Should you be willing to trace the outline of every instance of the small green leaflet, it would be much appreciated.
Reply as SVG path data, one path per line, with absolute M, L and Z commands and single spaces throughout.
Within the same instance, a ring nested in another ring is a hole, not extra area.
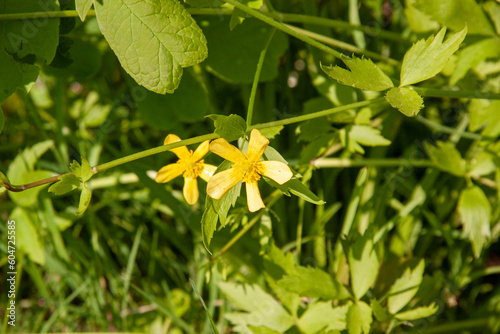
M 362 154 L 366 153 L 361 145 L 368 146 L 385 146 L 390 145 L 391 141 L 383 137 L 378 129 L 375 129 L 370 126 L 364 125 L 352 125 L 340 130 L 339 133 L 340 139 L 343 146 L 348 148 L 350 152 L 357 152 Z
M 273 139 L 276 135 L 278 135 L 283 128 L 282 124 L 277 126 L 268 127 L 260 129 L 259 130 L 263 136 L 269 139 Z
M 207 57 L 207 45 L 205 36 L 194 20 L 183 6 L 176 0 L 139 1 L 131 0 L 106 0 L 102 1 L 95 1 L 94 5 L 100 29 L 125 70 L 132 76 L 137 83 L 159 94 L 172 93 L 179 86 L 184 67 L 188 67 L 201 62 Z
M 330 331 L 338 331 L 346 329 L 346 317 L 349 305 L 345 305 L 338 307 L 333 307 L 332 302 L 328 301 L 329 302 L 318 302 L 309 305 L 307 309 L 298 321 L 297 326 L 301 329 L 301 333 L 330 333 Z
M 434 314 L 438 311 L 439 307 L 434 303 L 424 307 L 418 307 L 414 309 L 396 314 L 394 318 L 401 320 L 405 320 L 410 321 L 428 317 Z
M 238 115 L 232 114 L 228 116 L 212 114 L 206 116 L 214 121 L 215 131 L 216 134 L 230 142 L 236 140 L 245 135 L 247 127 L 244 119 Z
M 426 80 L 435 76 L 443 69 L 448 62 L 450 58 L 458 49 L 461 43 L 464 39 L 467 33 L 467 27 L 450 37 L 443 44 L 443 40 L 446 30 L 444 26 L 435 37 L 432 34 L 427 40 L 422 39 L 415 43 L 405 55 L 403 61 L 401 73 L 401 82 L 400 86 L 404 86 L 409 85 Z
M 76 8 L 77 11 L 80 18 L 82 22 L 85 21 L 86 16 L 91 7 L 94 0 L 75 0 Z
M 369 305 L 362 301 L 357 301 L 350 305 L 346 318 L 347 322 L 347 327 L 349 334 L 369 334 L 372 321 L 373 321 L 372 315 L 372 311 Z
M 342 56 L 342 60 L 348 67 L 350 71 L 337 66 L 332 66 L 328 67 L 321 64 L 320 65 L 323 71 L 332 78 L 343 84 L 364 90 L 373 91 L 382 91 L 390 88 L 394 86 L 390 78 L 376 65 L 369 59 L 343 56 Z
M 88 162 L 83 156 L 82 158 L 82 165 L 80 165 L 75 159 L 73 162 L 70 166 L 70 168 L 75 175 L 81 182 L 85 182 L 89 180 L 93 175 L 94 174 L 91 167 Z
M 400 112 L 409 117 L 415 117 L 424 106 L 423 99 L 417 92 L 410 88 L 402 87 L 404 88 L 399 87 L 393 88 L 388 91 L 385 96 L 386 99 L 392 107 L 399 110 Z
M 484 192 L 477 186 L 472 186 L 462 191 L 458 203 L 457 209 L 460 215 L 463 226 L 464 233 L 470 239 L 475 257 L 479 258 L 481 252 L 484 245 L 491 235 L 490 227 L 491 211 L 491 206 Z
M 466 163 L 462 158 L 459 151 L 455 148 L 453 144 L 449 142 L 440 142 L 442 141 L 436 143 L 436 146 L 430 144 L 426 142 L 424 146 L 429 156 L 431 161 L 435 164 L 437 168 L 457 176 L 464 176 L 466 172 Z
M 90 203 L 91 197 L 91 192 L 89 188 L 87 187 L 85 183 L 83 183 L 82 186 L 82 193 L 81 191 L 79 206 L 77 212 L 74 214 L 78 215 L 82 215 L 85 212 L 88 207 Z
M 59 196 L 67 193 L 77 188 L 81 183 L 81 182 L 75 175 L 71 174 L 65 174 L 59 178 L 59 181 L 53 184 L 49 187 L 48 191 L 54 193 L 54 194 Z
M 388 303 L 387 304 L 389 312 L 393 314 L 397 313 L 400 310 L 407 305 L 417 292 L 422 281 L 425 265 L 423 258 L 414 269 L 408 268 L 404 271 L 403 275 L 392 285 L 389 291 Z

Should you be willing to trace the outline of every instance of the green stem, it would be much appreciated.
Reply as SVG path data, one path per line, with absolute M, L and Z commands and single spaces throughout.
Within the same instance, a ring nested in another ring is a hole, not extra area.
M 359 167 L 371 166 L 378 167 L 432 167 L 435 165 L 429 160 L 422 160 L 400 159 L 396 158 L 392 159 L 372 159 L 368 158 L 355 160 L 354 159 L 332 158 L 322 158 L 315 160 L 311 161 L 312 165 L 319 168 L 336 168 Z
M 355 53 L 365 55 L 374 59 L 380 60 L 396 66 L 401 66 L 400 62 L 394 59 L 383 56 L 371 51 L 362 49 L 355 46 L 351 44 L 340 41 L 308 30 L 302 29 L 291 25 L 285 24 L 289 28 L 298 32 L 306 36 L 313 38 L 318 41 Z
M 456 321 L 449 323 L 435 326 L 420 332 L 422 334 L 434 334 L 450 332 L 455 333 L 462 332 L 468 330 L 473 330 L 475 332 L 481 328 L 485 329 L 488 325 L 490 319 L 486 317 L 485 318 L 475 319 L 472 320 Z
M 340 59 L 341 53 L 319 42 L 292 29 L 281 23 L 276 21 L 272 18 L 246 6 L 242 4 L 235 0 L 221 0 L 230 4 L 248 14 L 284 32 L 301 40 L 306 43 L 334 56 Z
M 247 126 L 251 126 L 256 95 L 259 81 L 263 66 L 268 48 L 276 30 L 271 28 L 268 38 L 264 47 L 260 54 L 252 86 L 249 102 L 246 122 Z
M 481 92 L 473 91 L 465 91 L 461 90 L 461 91 L 437 89 L 420 87 L 412 87 L 411 88 L 421 95 L 428 97 L 444 97 L 457 98 L 480 99 L 487 99 L 496 100 L 500 99 L 500 93 Z
M 214 133 L 204 135 L 195 137 L 166 145 L 153 148 L 126 156 L 97 166 L 93 168 L 94 174 L 117 166 L 153 155 L 165 152 L 174 148 L 200 143 L 207 140 L 212 140 L 218 138 L 218 135 Z M 351 109 L 361 108 L 372 104 L 384 101 L 384 98 L 369 100 L 333 108 L 305 115 L 298 116 L 282 120 L 259 124 L 248 127 L 247 132 L 249 132 L 253 129 L 261 129 L 301 122 Z M 5 180 L 1 182 L 8 191 L 19 192 L 27 189 L 57 181 L 63 176 L 72 173 L 66 173 L 31 183 L 22 185 L 12 185 Z
M 408 40 L 404 39 L 400 34 L 371 27 L 367 26 L 350 24 L 346 22 L 338 20 L 331 19 L 299 14 L 278 13 L 270 15 L 283 22 L 294 23 L 303 23 L 322 26 L 351 31 L 351 30 L 358 31 L 362 31 L 369 35 L 376 36 L 387 39 L 402 42 L 408 42 Z
M 496 139 L 492 137 L 482 136 L 482 135 L 465 131 L 462 132 L 455 128 L 445 126 L 427 119 L 421 116 L 416 116 L 414 119 L 421 123 L 433 130 L 440 132 L 454 135 L 459 134 L 463 138 L 474 140 L 485 140 L 492 141 Z

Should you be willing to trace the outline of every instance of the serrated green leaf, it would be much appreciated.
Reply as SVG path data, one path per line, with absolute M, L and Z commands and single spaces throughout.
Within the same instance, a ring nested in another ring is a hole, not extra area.
M 357 152 L 362 154 L 366 153 L 361 145 L 368 146 L 385 146 L 390 145 L 391 141 L 383 137 L 378 129 L 375 129 L 370 126 L 364 125 L 352 125 L 340 130 L 339 133 L 340 139 L 343 146 L 348 148 L 352 152 Z
M 418 307 L 414 309 L 404 312 L 399 313 L 395 315 L 395 318 L 401 320 L 411 321 L 428 317 L 434 314 L 438 311 L 439 307 L 434 303 L 431 303 L 433 304 L 423 307 Z
M 389 294 L 387 305 L 388 309 L 391 314 L 395 314 L 400 310 L 407 305 L 417 292 L 422 281 L 425 264 L 423 258 L 414 269 L 408 268 L 405 270 L 401 277 L 397 279 L 390 289 L 388 294 Z
M 334 299 L 342 300 L 348 298 L 350 295 L 344 286 L 337 281 L 329 274 L 318 268 L 296 266 L 294 273 L 285 276 L 277 282 L 279 286 L 287 290 L 298 294 L 304 297 L 320 298 L 329 300 Z
M 247 126 L 245 120 L 241 117 L 237 115 L 233 114 L 228 116 L 212 114 L 206 116 L 214 121 L 215 131 L 216 134 L 230 142 L 240 138 L 245 135 Z
M 491 235 L 490 227 L 491 211 L 491 206 L 483 191 L 477 186 L 473 186 L 463 190 L 459 198 L 457 209 L 460 215 L 461 221 L 462 221 L 464 234 L 467 235 L 472 244 L 473 251 L 476 258 L 479 258 L 483 247 L 487 240 Z
M 443 39 L 447 28 L 443 27 L 434 38 L 433 35 L 426 40 L 422 39 L 415 43 L 405 55 L 403 61 L 401 72 L 401 82 L 400 86 L 405 86 L 426 80 L 433 77 L 439 73 L 448 62 L 450 57 L 457 51 L 461 43 L 464 39 L 467 33 L 467 27 L 450 37 L 443 43 Z
M 26 253 L 31 260 L 41 265 L 45 265 L 45 256 L 44 249 L 40 241 L 40 237 L 32 219 L 32 215 L 28 214 L 26 210 L 20 207 L 16 207 L 12 212 L 9 218 L 10 220 L 14 220 L 16 225 L 16 247 L 20 250 Z
M 388 91 L 385 96 L 386 99 L 393 108 L 398 109 L 402 113 L 408 117 L 415 117 L 424 106 L 423 99 L 417 92 L 410 88 L 400 87 L 396 87 L 398 88 L 393 88 Z
M 442 0 L 438 1 L 432 0 L 415 0 L 414 5 L 421 11 L 428 15 L 434 20 L 447 27 L 456 31 L 461 30 L 466 23 L 470 34 L 479 35 L 492 35 L 494 32 L 485 14 L 476 0 Z
M 457 176 L 464 176 L 466 172 L 466 163 L 462 158 L 459 151 L 455 148 L 453 144 L 449 142 L 440 142 L 442 141 L 436 143 L 436 147 L 426 142 L 424 146 L 429 156 L 431 161 L 435 164 L 437 168 Z
M 2 68 L 2 80 L 0 80 L 0 103 L 2 102 L 15 92 L 17 88 L 29 91 L 28 86 L 34 83 L 38 76 L 39 70 L 37 66 L 17 62 L 4 50 L 0 48 L 0 68 Z
M 141 1 L 127 0 L 101 0 L 94 3 L 97 18 L 101 31 L 118 58 L 122 66 L 134 79 L 137 83 L 159 94 L 172 93 L 179 85 L 184 67 L 188 67 L 201 62 L 207 57 L 207 48 L 205 36 L 194 20 L 182 5 L 176 0 Z
M 221 16 L 219 17 L 205 17 L 204 22 L 203 29 L 210 47 L 210 56 L 206 61 L 207 70 L 223 80 L 233 83 L 252 83 L 254 79 L 255 71 L 261 51 L 263 50 L 268 40 L 272 27 L 254 18 L 247 19 L 231 31 L 229 28 L 229 18 Z M 280 31 L 276 31 L 274 34 L 267 50 L 259 82 L 267 82 L 276 78 L 278 74 L 280 57 L 284 54 L 288 47 L 288 39 L 287 35 Z
M 347 327 L 349 334 L 362 334 L 360 333 L 368 334 L 370 331 L 371 324 L 373 320 L 372 317 L 372 311 L 369 305 L 362 301 L 356 301 L 355 303 L 351 304 L 348 310 L 346 319 Z
M 35 60 L 44 63 L 50 63 L 54 58 L 59 41 L 59 19 L 54 16 L 49 19 L 42 20 L 3 20 L 0 32 L 0 53 L 5 52 L 17 59 L 22 59 L 26 60 L 31 58 L 31 63 Z M 15 13 L 25 13 L 59 11 L 59 5 L 58 1 L 52 0 L 3 0 L 1 4 L 2 8 L 2 14 Z M 5 72 L 9 73 L 13 69 L 8 69 L 3 62 L 0 62 L 2 70 L 2 82 L 6 81 L 4 74 Z M 16 62 L 18 67 L 22 66 L 34 71 L 35 66 L 25 64 L 20 62 Z M 24 82 L 21 86 L 26 84 L 29 82 Z M 0 94 L 4 93 L 0 89 Z
M 226 318 L 235 324 L 241 325 L 264 326 L 277 331 L 284 332 L 290 328 L 294 323 L 294 318 L 273 298 L 265 292 L 257 285 L 242 284 L 229 282 L 220 282 L 219 287 L 224 294 L 236 308 L 248 312 L 246 313 L 225 313 Z
M 329 331 L 332 330 L 337 330 L 341 331 L 346 329 L 346 318 L 349 305 L 345 305 L 338 307 L 333 307 L 331 301 L 327 302 L 317 302 L 311 305 L 309 305 L 307 309 L 298 321 L 297 325 L 303 333 L 317 333 L 321 330 Z
M 92 193 L 91 192 L 89 188 L 84 184 L 82 186 L 82 191 L 80 197 L 79 206 L 77 212 L 74 214 L 78 215 L 82 215 L 87 209 L 90 203 Z
M 48 191 L 54 193 L 54 194 L 59 196 L 67 193 L 77 188 L 81 183 L 81 182 L 75 175 L 71 174 L 66 174 L 68 175 L 63 175 L 57 182 L 53 184 L 49 187 Z
M 376 65 L 369 59 L 343 56 L 342 56 L 342 60 L 350 70 L 350 71 L 337 66 L 333 66 L 327 67 L 320 64 L 321 68 L 327 75 L 345 85 L 350 86 L 364 90 L 373 91 L 382 91 L 390 88 L 394 86 L 390 78 Z
M 473 44 L 465 48 L 458 53 L 458 57 L 455 69 L 450 79 L 450 84 L 453 85 L 463 78 L 470 69 L 475 67 L 484 60 L 497 57 L 500 53 L 500 38 L 496 37 L 492 37 Z
M 357 238 L 353 244 L 349 246 L 346 255 L 349 265 L 352 289 L 355 296 L 358 300 L 362 298 L 375 281 L 378 275 L 379 263 L 378 257 L 374 249 L 373 239 L 366 232 L 364 235 Z
M 85 21 L 86 16 L 92 5 L 94 0 L 75 0 L 76 9 L 80 18 L 82 22 Z
M 94 174 L 91 167 L 86 159 L 87 158 L 82 157 L 82 165 L 80 165 L 75 159 L 73 162 L 70 166 L 71 170 L 74 174 L 81 182 L 85 182 L 89 180 L 93 175 Z

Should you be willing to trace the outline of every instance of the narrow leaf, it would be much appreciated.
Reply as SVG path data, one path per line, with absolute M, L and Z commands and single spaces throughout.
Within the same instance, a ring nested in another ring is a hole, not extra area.
M 395 315 L 395 319 L 396 318 L 400 320 L 405 320 L 410 321 L 425 318 L 430 316 L 434 314 L 438 311 L 439 307 L 434 303 L 424 307 L 420 307 L 404 312 L 399 313 Z
M 212 329 L 215 334 L 219 334 L 219 332 L 215 323 L 211 315 L 197 289 L 194 281 L 190 278 L 189 280 L 193 289 L 199 300 L 200 300 L 205 311 L 206 312 L 212 327 Z
M 293 177 L 287 182 L 281 185 L 270 179 L 266 177 L 263 177 L 264 180 L 273 187 L 274 187 L 280 190 L 286 195 L 294 194 L 295 195 L 313 204 L 320 205 L 326 204 L 306 186 L 295 177 Z
M 424 107 L 424 103 L 423 99 L 417 92 L 410 88 L 400 87 L 396 87 L 398 88 L 393 88 L 388 91 L 385 96 L 386 99 L 392 107 L 399 110 L 400 112 L 409 117 L 413 117 L 417 115 L 422 108 Z
M 479 259 L 483 246 L 491 234 L 490 228 L 491 210 L 491 206 L 483 191 L 477 186 L 473 186 L 462 191 L 459 199 L 457 208 L 462 221 L 464 234 L 470 239 L 475 257 Z
M 218 214 L 215 210 L 213 204 L 213 199 L 206 195 L 205 210 L 202 217 L 201 224 L 203 243 L 205 247 L 210 254 L 209 247 L 214 233 L 216 229 L 218 218 Z
M 446 30 L 444 26 L 435 37 L 433 35 L 426 40 L 422 39 L 415 43 L 405 55 L 403 61 L 401 73 L 401 82 L 400 86 L 405 86 L 426 80 L 433 77 L 439 73 L 448 62 L 450 57 L 457 51 L 461 43 L 464 39 L 467 33 L 467 27 L 450 37 L 443 44 L 443 40 Z
M 394 86 L 390 78 L 376 65 L 369 59 L 343 56 L 342 56 L 342 60 L 350 70 L 350 71 L 337 66 L 332 66 L 328 67 L 321 64 L 320 65 L 323 71 L 329 76 L 343 84 L 364 90 L 373 91 L 382 91 L 390 88 Z
M 99 27 L 110 46 L 117 56 L 122 66 L 134 79 L 137 83 L 157 93 L 164 94 L 173 92 L 179 85 L 184 67 L 188 67 L 201 62 L 207 57 L 207 48 L 205 36 L 194 20 L 183 6 L 176 0 L 141 1 L 129 0 L 100 0 L 94 2 Z
M 91 192 L 89 188 L 84 184 L 83 183 L 82 189 L 82 193 L 81 191 L 79 206 L 77 212 L 74 214 L 78 215 L 82 215 L 87 209 L 90 203 L 91 197 Z
M 409 303 L 411 299 L 415 296 L 422 281 L 425 264 L 423 258 L 414 269 L 407 268 L 403 274 L 391 287 L 389 291 L 388 304 L 387 302 L 388 309 L 391 314 L 395 314 Z

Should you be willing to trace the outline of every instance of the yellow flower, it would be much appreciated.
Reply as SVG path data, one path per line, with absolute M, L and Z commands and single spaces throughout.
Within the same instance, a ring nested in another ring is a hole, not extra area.
M 277 161 L 262 161 L 261 157 L 270 141 L 262 135 L 259 130 L 255 129 L 251 133 L 246 155 L 222 138 L 212 141 L 209 148 L 214 153 L 234 163 L 231 168 L 216 174 L 210 179 L 207 185 L 207 194 L 214 199 L 219 199 L 229 190 L 241 181 L 246 183 L 247 200 L 249 211 L 254 212 L 265 207 L 260 194 L 257 182 L 263 175 L 273 180 L 279 184 L 282 184 L 290 180 L 293 175 L 289 167 L 285 163 Z
M 186 146 L 175 148 L 171 150 L 179 159 L 176 163 L 165 166 L 159 170 L 156 176 L 155 181 L 159 183 L 165 183 L 181 175 L 184 177 L 184 182 L 183 193 L 187 202 L 192 205 L 196 203 L 199 197 L 197 177 L 199 177 L 208 182 L 216 169 L 214 165 L 205 164 L 203 158 L 209 150 L 209 141 L 207 140 L 199 145 L 196 151 L 188 150 Z M 179 137 L 173 134 L 169 134 L 166 138 L 164 142 L 165 145 L 179 141 L 181 141 Z

